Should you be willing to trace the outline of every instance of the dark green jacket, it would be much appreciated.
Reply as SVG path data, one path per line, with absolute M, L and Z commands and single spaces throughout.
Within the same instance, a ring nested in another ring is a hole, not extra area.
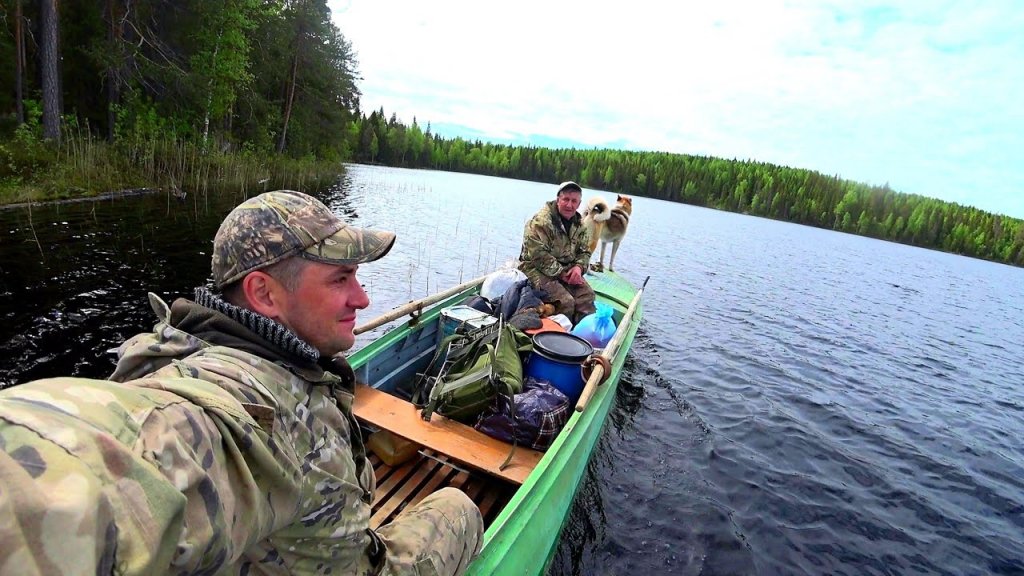
M 579 265 L 583 274 L 587 272 L 592 253 L 589 248 L 590 232 L 582 223 L 582 219 L 579 213 L 574 214 L 571 223 L 569 233 L 566 233 L 557 210 L 557 202 L 553 200 L 548 202 L 525 226 L 519 269 L 523 271 L 535 286 L 541 277 L 557 278 L 575 265 Z

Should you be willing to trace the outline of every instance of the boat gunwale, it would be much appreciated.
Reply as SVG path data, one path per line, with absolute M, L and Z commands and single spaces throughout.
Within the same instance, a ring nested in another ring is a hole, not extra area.
M 469 567 L 469 574 L 490 574 L 508 566 L 501 563 L 509 552 L 510 546 L 500 549 L 499 542 L 506 539 L 512 544 L 524 531 L 515 527 L 515 521 L 543 503 L 546 495 L 562 475 L 563 465 L 553 472 L 556 461 L 569 462 L 580 455 L 578 448 L 586 445 L 586 453 L 582 463 L 574 469 L 570 498 L 556 528 L 545 527 L 543 531 L 553 536 L 540 566 L 546 568 L 554 554 L 558 539 L 569 516 L 568 510 L 579 488 L 580 479 L 585 472 L 605 423 L 626 360 L 643 316 L 643 304 L 641 300 L 632 316 L 621 344 L 615 352 L 607 378 L 596 390 L 587 409 L 580 412 L 573 410 L 568 421 L 538 463 L 496 516 L 485 531 L 481 554 Z M 349 361 L 357 374 L 373 356 L 404 339 L 421 324 L 425 326 L 438 319 L 443 308 L 462 302 L 467 296 L 479 293 L 479 286 L 473 286 L 429 307 L 419 316 L 393 328 L 353 354 Z M 619 298 L 619 292 L 627 287 L 633 296 L 640 290 L 620 275 L 614 273 L 614 278 L 595 284 L 596 299 L 612 305 L 622 317 L 630 306 Z
M 626 330 L 625 338 L 615 355 L 611 373 L 606 381 L 595 392 L 587 409 L 581 412 L 574 411 L 566 425 L 521 487 L 513 495 L 486 530 L 481 555 L 470 566 L 469 574 L 493 574 L 501 565 L 501 559 L 484 556 L 489 552 L 493 553 L 493 544 L 508 533 L 503 530 L 517 518 L 530 510 L 520 508 L 528 506 L 531 499 L 540 505 L 541 499 L 535 497 L 537 486 L 543 482 L 554 483 L 561 474 L 548 474 L 555 460 L 563 460 L 578 455 L 576 451 L 565 452 L 567 444 L 572 443 L 571 449 L 579 446 L 587 432 L 595 428 L 594 434 L 599 436 L 604 427 L 614 394 L 617 389 L 622 370 L 643 316 L 642 301 L 638 306 Z M 618 305 L 619 311 L 623 312 L 629 307 L 599 291 L 599 300 L 607 300 Z M 546 568 L 554 554 L 557 540 L 553 540 L 541 566 Z M 580 474 L 581 477 L 592 457 L 596 439 L 587 452 Z M 547 529 L 557 537 L 561 533 L 568 518 L 567 513 L 562 515 L 561 522 L 556 530 Z M 571 496 L 573 501 L 579 486 L 579 479 L 574 479 Z M 635 293 L 638 289 L 630 284 Z

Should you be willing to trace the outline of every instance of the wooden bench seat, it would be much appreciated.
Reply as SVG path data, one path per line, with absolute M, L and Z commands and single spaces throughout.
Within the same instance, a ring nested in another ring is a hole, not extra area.
M 520 446 L 516 447 L 512 460 L 504 470 L 498 470 L 509 454 L 511 445 L 481 433 L 471 427 L 437 414 L 428 422 L 422 419 L 419 409 L 410 402 L 364 385 L 357 385 L 353 407 L 353 412 L 357 418 L 376 427 L 383 429 L 449 457 L 455 461 L 515 484 L 521 485 L 543 456 L 543 453 Z

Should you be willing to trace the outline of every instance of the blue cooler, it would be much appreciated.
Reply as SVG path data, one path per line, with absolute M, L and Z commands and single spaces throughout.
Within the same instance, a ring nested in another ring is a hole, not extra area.
M 585 384 L 582 374 L 581 365 L 594 351 L 592 345 L 584 339 L 568 333 L 552 331 L 536 333 L 533 337 L 533 351 L 528 360 L 524 376 L 549 382 L 561 391 L 574 403 L 579 399 Z

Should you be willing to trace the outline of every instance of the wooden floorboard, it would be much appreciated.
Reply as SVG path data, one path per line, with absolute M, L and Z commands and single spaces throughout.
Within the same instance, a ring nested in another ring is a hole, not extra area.
M 499 491 L 493 490 L 484 493 L 481 499 L 477 503 L 483 517 L 484 517 L 485 521 L 492 518 L 492 511 L 499 498 Z
M 385 500 L 383 500 L 371 519 L 371 524 L 379 525 L 402 507 L 408 500 L 410 495 L 429 478 L 441 471 L 442 464 L 428 460 L 415 467 L 414 473 L 396 490 Z
M 471 499 L 475 501 L 478 499 L 483 488 L 483 483 L 471 477 L 470 481 L 464 490 Z
M 403 466 L 387 475 L 386 479 L 378 484 L 375 496 L 375 501 L 383 501 L 388 499 L 395 493 L 407 487 L 410 482 L 416 484 L 421 483 L 423 479 L 433 472 L 436 466 L 430 466 L 428 462 L 420 466 Z
M 515 485 L 470 470 L 462 469 L 442 455 L 438 455 L 428 450 L 423 450 L 412 459 L 398 466 L 388 466 L 374 455 L 370 457 L 378 482 L 371 511 L 371 528 L 377 528 L 391 521 L 407 508 L 420 502 L 428 496 L 444 487 L 454 487 L 464 491 L 480 508 L 487 525 L 515 491 Z
M 440 473 L 432 475 L 428 483 L 410 497 L 407 506 L 415 505 L 431 494 L 448 485 L 448 481 L 456 470 L 448 466 L 442 465 Z

